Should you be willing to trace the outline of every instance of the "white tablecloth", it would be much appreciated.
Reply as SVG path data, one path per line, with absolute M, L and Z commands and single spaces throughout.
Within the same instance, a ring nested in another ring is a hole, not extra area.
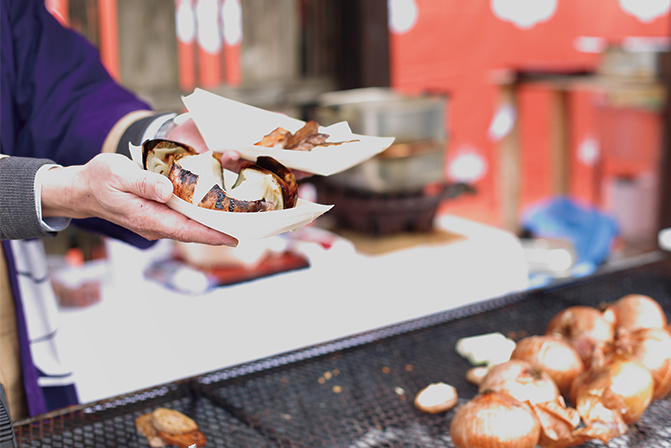
M 444 245 L 418 246 L 379 256 L 361 255 L 348 240 L 341 240 L 328 250 L 314 243 L 303 243 L 299 247 L 312 263 L 309 268 L 218 289 L 199 295 L 180 294 L 143 277 L 143 271 L 151 260 L 165 254 L 165 244 L 144 252 L 116 242 L 109 246 L 109 281 L 104 282 L 102 302 L 84 309 L 62 309 L 58 343 L 64 362 L 73 368 L 81 402 L 89 402 L 184 378 L 396 323 L 525 289 L 528 285 L 528 274 L 522 248 L 517 238 L 506 232 L 453 216 L 442 216 L 437 224 L 452 233 L 463 235 L 464 239 Z

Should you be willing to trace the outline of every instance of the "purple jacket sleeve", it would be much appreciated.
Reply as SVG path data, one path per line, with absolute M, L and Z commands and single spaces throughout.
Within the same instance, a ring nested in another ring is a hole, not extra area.
M 14 155 L 49 158 L 63 165 L 83 164 L 100 152 L 105 138 L 114 124 L 130 111 L 151 108 L 111 79 L 100 61 L 97 50 L 77 33 L 61 26 L 46 9 L 42 0 L 2 0 L 2 102 L 3 106 L 2 125 L 3 152 Z M 6 105 L 8 93 L 14 104 Z M 6 128 L 11 125 L 4 121 L 12 121 L 10 131 Z
M 0 132 L 2 153 L 15 156 L 47 158 L 63 165 L 84 164 L 100 152 L 106 136 L 117 121 L 128 113 L 137 110 L 149 110 L 150 106 L 111 79 L 100 61 L 97 49 L 76 32 L 61 26 L 45 8 L 43 0 L 0 0 L 0 38 L 1 54 L 0 73 L 2 82 L 0 96 Z M 127 231 L 97 219 L 82 222 L 84 227 L 98 230 L 141 246 L 147 245 L 146 241 Z

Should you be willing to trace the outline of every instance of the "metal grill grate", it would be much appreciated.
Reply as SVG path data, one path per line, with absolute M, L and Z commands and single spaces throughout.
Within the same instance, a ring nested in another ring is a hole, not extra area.
M 177 409 L 194 418 L 208 438 L 207 447 L 381 447 L 453 447 L 448 431 L 453 412 L 437 415 L 423 414 L 415 409 L 412 402 L 416 393 L 431 382 L 444 381 L 457 387 L 462 403 L 475 395 L 478 390 L 463 378 L 470 365 L 454 351 L 458 338 L 495 331 L 520 335 L 543 333 L 548 320 L 560 310 L 575 304 L 598 305 L 631 293 L 647 294 L 656 299 L 671 315 L 671 260 L 663 259 L 544 289 L 517 294 L 438 314 L 348 338 L 216 372 L 186 381 L 128 395 L 17 424 L 15 429 L 20 447 L 94 447 L 149 446 L 135 433 L 134 418 L 160 405 Z M 652 404 L 642 418 L 625 436 L 612 440 L 609 446 L 647 448 L 671 447 L 671 399 L 665 399 Z M 600 442 L 589 442 L 586 447 L 605 446 Z

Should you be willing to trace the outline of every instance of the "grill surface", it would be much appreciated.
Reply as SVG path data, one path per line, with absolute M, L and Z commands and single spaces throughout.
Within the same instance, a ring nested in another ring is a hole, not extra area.
M 207 447 L 436 447 L 453 447 L 448 430 L 454 411 L 438 415 L 424 414 L 415 409 L 412 402 L 416 393 L 429 383 L 443 381 L 456 386 L 462 403 L 477 394 L 477 388 L 466 382 L 463 376 L 470 365 L 454 351 L 458 338 L 497 331 L 520 336 L 543 333 L 550 318 L 565 307 L 578 304 L 597 306 L 630 293 L 646 294 L 658 300 L 667 313 L 671 315 L 671 259 L 663 258 L 547 288 L 512 295 L 418 319 L 325 344 L 230 368 L 180 382 L 58 412 L 15 424 L 19 447 L 143 447 L 149 445 L 135 432 L 134 418 L 159 406 L 177 409 L 194 418 L 208 438 Z M 625 435 L 610 442 L 610 447 L 671 447 L 671 399 L 667 398 L 652 404 L 638 423 Z M 582 445 L 586 447 L 604 447 L 597 441 Z

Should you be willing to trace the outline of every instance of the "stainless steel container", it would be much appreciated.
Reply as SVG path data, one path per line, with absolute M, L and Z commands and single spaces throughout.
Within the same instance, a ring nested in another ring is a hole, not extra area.
M 446 140 L 445 124 L 447 99 L 443 97 L 423 96 L 408 96 L 399 94 L 388 88 L 364 88 L 322 94 L 319 98 L 319 106 L 317 110 L 317 117 L 320 124 L 327 125 L 346 120 L 354 133 L 396 138 L 396 143 L 401 143 L 428 140 Z
M 444 172 L 444 163 L 446 144 L 445 140 L 429 140 L 420 142 L 395 144 L 379 155 L 347 170 L 331 176 L 325 179 L 328 184 L 356 190 L 375 193 L 388 194 L 412 193 L 421 191 L 427 184 L 443 182 L 445 177 Z
M 445 127 L 447 101 L 445 97 L 421 96 L 413 97 L 401 95 L 388 88 L 366 88 L 327 93 L 320 96 L 317 111 L 317 119 L 323 126 L 346 120 L 354 133 L 396 138 L 394 144 L 381 154 L 355 167 L 327 178 L 325 182 L 329 184 L 373 193 L 405 193 L 421 191 L 428 183 L 444 182 L 445 155 L 448 139 Z

